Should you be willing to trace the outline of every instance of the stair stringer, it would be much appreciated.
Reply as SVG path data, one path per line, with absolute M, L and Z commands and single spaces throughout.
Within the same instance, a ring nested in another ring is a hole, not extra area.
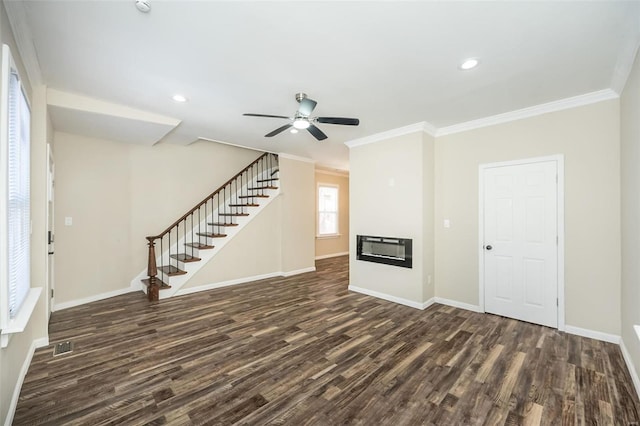
M 165 276 L 162 272 L 158 271 L 157 278 L 170 285 L 172 288 L 163 289 L 158 293 L 161 300 L 175 296 L 182 287 L 201 269 L 212 259 L 249 223 L 280 195 L 280 188 L 275 189 L 265 189 L 264 194 L 270 196 L 267 198 L 260 198 L 260 206 L 248 207 L 249 216 L 236 217 L 237 226 L 227 227 L 225 230 L 226 237 L 215 239 L 214 248 L 205 250 L 195 250 L 196 254 L 194 254 L 202 260 L 195 262 L 186 262 L 177 261 L 178 268 L 188 273 L 170 277 Z M 145 293 L 147 292 L 147 288 L 141 281 L 149 277 L 146 269 L 142 271 L 131 281 L 130 286 Z M 175 260 L 168 260 L 168 254 L 170 251 L 176 253 L 175 247 L 183 245 L 185 241 L 184 237 L 170 248 L 158 256 L 157 262 L 159 266 L 161 255 L 165 260 L 165 264 L 176 263 Z M 203 222 L 210 220 L 217 212 L 217 208 L 213 213 L 203 220 Z M 188 238 L 195 230 L 195 228 L 187 234 Z

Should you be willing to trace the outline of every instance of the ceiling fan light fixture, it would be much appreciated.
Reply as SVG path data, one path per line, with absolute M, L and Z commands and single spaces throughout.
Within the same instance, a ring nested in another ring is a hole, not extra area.
M 298 129 L 294 128 L 293 127 L 290 131 L 290 133 L 294 134 L 298 133 Z
M 184 96 L 179 94 L 175 94 L 172 98 L 175 102 L 182 103 L 187 102 L 188 99 Z
M 308 120 L 297 118 L 299 119 L 295 119 L 293 123 L 293 127 L 297 129 L 306 129 L 310 126 L 310 122 Z

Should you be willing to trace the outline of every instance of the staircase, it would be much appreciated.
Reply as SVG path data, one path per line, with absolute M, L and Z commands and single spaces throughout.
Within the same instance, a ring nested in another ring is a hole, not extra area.
M 151 302 L 172 296 L 200 269 L 220 251 L 226 243 L 230 240 L 279 194 L 278 179 L 278 155 L 270 153 L 265 153 L 208 196 L 162 232 L 157 235 L 147 237 L 149 252 L 147 271 L 148 278 L 142 279 L 143 288 Z

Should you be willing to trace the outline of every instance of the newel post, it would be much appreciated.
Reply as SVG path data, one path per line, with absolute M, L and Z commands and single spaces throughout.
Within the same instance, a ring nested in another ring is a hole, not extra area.
M 149 250 L 148 255 L 148 268 L 149 284 L 147 293 L 149 301 L 159 301 L 159 287 L 156 276 L 157 272 L 154 237 L 147 237 Z

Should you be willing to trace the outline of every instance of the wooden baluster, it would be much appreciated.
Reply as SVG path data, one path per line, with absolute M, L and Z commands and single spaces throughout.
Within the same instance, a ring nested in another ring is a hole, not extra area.
M 147 237 L 149 250 L 148 259 L 148 267 L 149 283 L 147 295 L 149 301 L 159 301 L 159 287 L 156 276 L 157 272 L 154 238 L 152 237 Z

